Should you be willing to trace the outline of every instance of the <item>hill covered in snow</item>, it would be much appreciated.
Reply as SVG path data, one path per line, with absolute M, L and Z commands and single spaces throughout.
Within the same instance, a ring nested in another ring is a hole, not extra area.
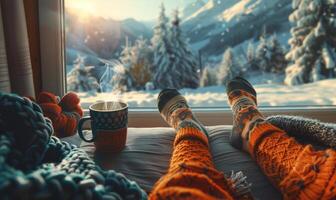
M 188 4 L 182 9 L 182 18 L 185 19 L 189 18 L 192 15 L 200 9 L 206 4 L 207 0 L 195 0 L 195 1 Z
M 268 33 L 275 33 L 278 35 L 284 34 L 289 35 L 290 25 L 288 19 L 288 17 L 292 10 L 291 5 L 292 0 L 209 0 L 201 7 L 197 7 L 202 4 L 198 2 L 195 6 L 196 9 L 193 14 L 189 14 L 184 20 L 183 24 L 183 29 L 188 37 L 195 51 L 201 50 L 206 55 L 218 55 L 223 54 L 224 50 L 229 46 L 234 47 L 242 43 L 247 40 L 256 39 L 260 36 L 265 26 Z
M 325 95 L 328 94 L 333 94 L 336 90 L 336 79 L 325 80 L 298 86 L 287 86 L 278 82 L 261 83 L 259 79 L 263 79 L 263 77 L 249 79 L 256 89 L 258 96 L 258 104 L 261 106 L 307 106 L 330 105 L 336 105 L 336 96 L 332 95 Z M 156 90 L 154 91 L 135 91 L 127 92 L 122 94 L 118 93 L 100 93 L 95 96 L 90 96 L 86 93 L 80 93 L 79 95 L 81 99 L 82 106 L 86 107 L 92 103 L 101 100 L 105 100 L 109 101 L 116 100 L 121 100 L 127 102 L 130 107 L 149 107 L 153 108 L 157 106 L 157 96 L 160 91 Z M 224 86 L 211 86 L 197 89 L 184 89 L 179 91 L 186 97 L 190 106 L 193 107 L 217 107 L 221 108 L 228 107 L 227 101 L 227 97 Z M 274 81 L 272 77 L 269 77 L 270 81 Z
M 283 45 L 287 45 L 287 39 L 289 38 L 290 28 L 288 17 L 292 10 L 291 5 L 292 0 L 195 0 L 181 9 L 182 29 L 195 53 L 201 50 L 203 55 L 207 58 L 211 56 L 217 56 L 221 57 L 225 50 L 228 46 L 232 47 L 241 54 L 245 50 L 239 49 L 242 45 L 245 49 L 247 41 L 257 40 L 262 33 L 265 26 L 268 33 L 276 33 Z M 131 43 L 141 36 L 145 38 L 151 38 L 153 33 L 152 27 L 157 22 L 143 22 L 130 18 L 121 21 L 92 16 L 89 21 L 83 21 L 70 12 L 67 12 L 65 21 L 68 28 L 66 29 L 67 51 L 67 64 L 71 65 L 78 53 L 88 56 L 88 65 L 97 65 L 98 61 L 95 57 L 107 59 L 116 58 L 121 49 L 125 44 L 126 36 Z
M 82 19 L 75 14 L 68 11 L 66 14 L 65 22 L 66 28 L 65 32 L 66 36 L 67 58 L 66 60 L 68 65 L 72 65 L 79 52 L 83 56 L 87 56 L 86 63 L 88 65 L 93 65 L 97 66 L 99 62 L 98 58 L 109 59 L 114 58 L 119 55 L 120 51 L 126 42 L 126 37 L 130 45 L 135 42 L 134 41 L 140 37 L 147 38 L 152 38 L 152 30 L 142 23 L 132 18 L 130 18 L 123 20 L 115 20 L 110 18 L 106 18 L 91 16 L 88 21 Z

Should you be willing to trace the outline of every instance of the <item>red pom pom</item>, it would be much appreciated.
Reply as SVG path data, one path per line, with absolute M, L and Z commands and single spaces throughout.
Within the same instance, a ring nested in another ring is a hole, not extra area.
M 77 126 L 77 122 L 76 118 L 72 117 L 68 117 L 67 120 L 67 121 L 64 127 L 64 132 L 66 133 L 73 132 L 71 131 L 76 130 Z
M 58 99 L 57 96 L 54 95 L 54 94 L 46 92 L 41 92 L 38 97 L 37 99 L 37 103 L 39 104 L 46 103 L 52 103 L 56 104 L 58 103 Z
M 38 97 L 37 102 L 41 107 L 44 113 L 44 115 L 52 120 L 54 130 L 57 137 L 65 137 L 70 136 L 75 134 L 77 126 L 78 121 L 77 115 L 82 116 L 83 112 L 79 104 L 80 100 L 78 96 L 74 93 L 69 93 L 64 96 L 58 104 L 58 98 L 53 94 L 46 92 L 42 92 Z M 66 113 L 63 112 L 68 112 Z
M 58 118 L 60 115 L 62 111 L 61 107 L 59 105 L 51 103 L 42 103 L 44 104 L 40 104 L 41 109 L 42 108 L 44 115 L 52 120 Z
M 70 112 L 72 111 L 77 107 L 80 101 L 79 97 L 75 93 L 71 92 L 69 93 L 67 93 L 61 100 L 59 104 L 60 104 L 60 106 L 64 109 L 62 110 Z

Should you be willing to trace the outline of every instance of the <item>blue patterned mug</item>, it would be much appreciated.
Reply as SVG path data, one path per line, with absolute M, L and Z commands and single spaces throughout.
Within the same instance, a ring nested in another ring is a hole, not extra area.
M 90 112 L 90 116 L 84 117 L 79 121 L 78 126 L 78 131 L 80 138 L 86 142 L 94 142 L 97 151 L 119 152 L 125 147 L 127 135 L 128 113 L 128 107 L 126 103 L 120 102 L 101 102 L 93 104 L 89 107 Z M 92 138 L 88 140 L 84 135 L 82 129 L 84 122 L 90 120 L 91 120 Z

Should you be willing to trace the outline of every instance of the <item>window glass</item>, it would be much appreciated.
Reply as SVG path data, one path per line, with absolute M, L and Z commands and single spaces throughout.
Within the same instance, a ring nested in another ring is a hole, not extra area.
M 335 1 L 319 0 L 309 2 L 297 0 L 181 0 L 177 1 L 165 0 L 65 0 L 66 72 L 67 90 L 78 93 L 84 106 L 97 101 L 123 100 L 133 107 L 155 107 L 158 93 L 164 88 L 177 88 L 187 98 L 190 105 L 194 107 L 228 107 L 225 89 L 226 83 L 235 76 L 242 76 L 254 85 L 258 94 L 258 103 L 263 106 L 293 106 L 336 105 L 336 37 L 335 33 L 336 29 Z

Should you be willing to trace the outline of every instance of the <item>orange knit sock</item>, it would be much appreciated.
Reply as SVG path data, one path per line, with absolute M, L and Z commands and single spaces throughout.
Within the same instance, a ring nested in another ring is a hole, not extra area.
M 256 92 L 251 84 L 246 80 L 240 77 L 236 77 L 227 84 L 227 88 L 228 102 L 231 107 L 233 114 L 233 126 L 232 133 L 230 138 L 230 142 L 233 147 L 240 149 L 244 149 L 246 152 L 248 149 L 248 144 L 249 136 L 248 127 L 258 120 L 263 118 L 257 108 L 257 96 Z
M 265 121 L 257 109 L 256 100 L 256 94 L 251 84 L 242 78 L 237 78 L 228 84 L 228 92 L 229 102 L 232 107 L 234 118 L 234 128 L 233 132 L 234 140 L 242 142 L 236 146 L 241 146 L 250 153 L 257 162 L 265 174 L 271 181 L 282 193 L 285 199 L 300 199 L 304 200 L 331 199 L 336 199 L 336 154 L 335 150 L 315 151 L 311 145 L 303 145 L 298 143 L 295 139 L 288 136 L 286 132 Z
M 190 127 L 180 128 L 175 139 L 173 154 L 168 172 L 168 173 L 159 180 L 154 187 L 149 199 L 248 199 L 252 197 L 245 195 L 244 197 L 236 198 L 231 188 L 229 183 L 221 172 L 217 171 L 214 167 L 209 150 L 207 136 L 196 128 Z

